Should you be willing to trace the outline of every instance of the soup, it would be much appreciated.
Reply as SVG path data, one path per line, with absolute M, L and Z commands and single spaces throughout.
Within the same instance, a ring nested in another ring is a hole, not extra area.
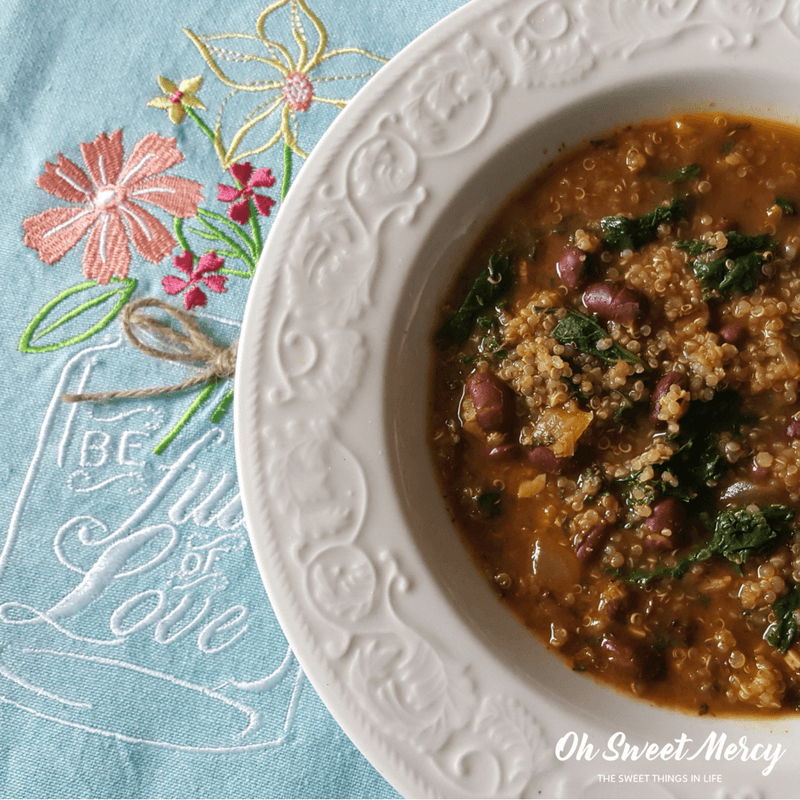
M 800 530 L 796 519 L 800 490 L 800 271 L 796 262 L 800 241 L 800 132 L 760 119 L 689 115 L 620 128 L 559 157 L 502 210 L 478 244 L 444 303 L 434 337 L 428 438 L 445 501 L 478 569 L 519 619 L 571 667 L 644 699 L 701 713 L 771 713 L 796 711 L 800 702 Z

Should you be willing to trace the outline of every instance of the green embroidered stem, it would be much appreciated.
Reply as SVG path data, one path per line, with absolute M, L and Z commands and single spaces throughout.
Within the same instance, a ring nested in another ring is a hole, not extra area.
M 252 270 L 248 271 L 241 270 L 237 270 L 232 268 L 221 267 L 217 272 L 221 274 L 244 278 L 252 278 L 253 273 Z M 218 256 L 220 253 L 218 250 Z
M 213 132 L 197 113 L 191 108 L 187 106 L 183 106 L 184 110 L 191 119 L 197 124 L 200 129 L 213 143 L 215 139 Z
M 260 227 L 258 221 L 258 213 L 255 204 L 251 198 L 249 201 L 250 218 L 249 219 L 251 228 L 253 235 L 253 243 L 255 248 L 254 255 L 256 261 L 257 261 L 263 248 L 263 244 Z
M 250 266 L 253 258 L 239 245 L 230 238 L 223 234 L 203 220 L 200 221 L 211 230 L 204 230 L 194 227 L 189 228 L 193 233 L 200 237 L 210 241 L 225 242 L 234 252 L 234 257 L 243 260 Z
M 291 183 L 292 177 L 292 151 L 290 146 L 284 140 L 283 175 L 281 189 L 280 200 L 283 201 L 287 193 Z
M 255 248 L 255 242 L 240 226 L 218 213 L 204 209 L 198 209 L 198 218 L 211 230 L 219 230 L 208 222 L 207 219 L 212 219 L 226 226 L 238 234 L 245 243 L 252 256 L 257 257 L 258 254 Z
M 173 226 L 176 238 L 181 248 L 185 251 L 192 252 L 183 230 L 183 219 L 174 216 L 174 222 Z
M 184 413 L 172 429 L 156 446 L 153 451 L 154 454 L 159 455 L 166 449 L 186 424 L 209 398 L 219 384 L 219 380 L 214 380 L 209 382 L 198 396 Z
M 190 229 L 199 236 L 208 240 L 224 242 L 242 260 L 249 266 L 248 278 L 252 273 L 255 266 L 255 257 L 252 252 L 248 253 L 241 245 L 232 238 L 207 221 L 206 216 L 213 218 L 218 217 L 214 212 L 200 211 L 199 210 L 197 220 L 206 227 L 206 231 L 193 227 Z
M 233 399 L 233 389 L 230 389 L 224 396 L 212 413 L 210 418 L 211 422 L 216 424 L 221 421 L 228 409 Z

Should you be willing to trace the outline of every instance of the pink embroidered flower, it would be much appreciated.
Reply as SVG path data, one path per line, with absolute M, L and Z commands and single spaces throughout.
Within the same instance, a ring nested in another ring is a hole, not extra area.
M 259 213 L 265 216 L 269 216 L 271 208 L 275 205 L 275 201 L 265 195 L 256 194 L 253 189 L 273 186 L 276 181 L 270 169 L 262 168 L 254 172 L 250 162 L 233 164 L 229 170 L 232 176 L 242 187 L 241 189 L 220 184 L 218 188 L 218 200 L 232 204 L 227 211 L 230 219 L 240 224 L 245 224 L 250 216 L 250 199 L 252 199 Z
M 216 255 L 216 251 L 212 250 L 200 257 L 195 271 L 194 266 L 194 255 L 189 251 L 184 251 L 181 255 L 173 257 L 173 265 L 188 276 L 188 281 L 176 276 L 166 276 L 161 280 L 165 292 L 171 295 L 176 295 L 188 288 L 184 298 L 184 304 L 187 311 L 196 306 L 205 306 L 207 302 L 207 297 L 199 284 L 203 283 L 209 289 L 215 292 L 221 293 L 226 291 L 225 282 L 228 277 L 221 275 L 208 273 L 215 273 L 224 265 L 224 260 Z
M 129 240 L 146 260 L 157 264 L 172 251 L 176 242 L 164 225 L 139 203 L 148 203 L 180 218 L 195 216 L 202 197 L 200 184 L 184 178 L 161 174 L 183 160 L 173 138 L 166 138 L 152 132 L 137 142 L 125 163 L 121 130 L 108 135 L 100 133 L 93 142 L 80 145 L 86 172 L 59 152 L 57 164 L 45 163 L 45 172 L 37 179 L 37 185 L 48 193 L 62 200 L 79 205 L 54 207 L 23 221 L 25 245 L 37 250 L 41 261 L 50 264 L 57 262 L 88 233 L 88 239 L 81 263 L 84 276 L 104 284 L 114 275 L 123 279 L 127 274 L 130 262 Z

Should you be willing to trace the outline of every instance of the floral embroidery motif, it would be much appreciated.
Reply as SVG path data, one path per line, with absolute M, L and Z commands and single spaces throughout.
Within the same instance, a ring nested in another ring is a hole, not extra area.
M 186 108 L 205 110 L 205 105 L 196 96 L 203 82 L 202 76 L 198 76 L 184 80 L 178 85 L 163 76 L 158 76 L 158 83 L 164 95 L 155 97 L 148 102 L 148 106 L 166 110 L 170 119 L 173 124 L 180 124 L 186 116 Z
M 198 262 L 197 269 L 194 269 L 194 255 L 186 249 L 181 255 L 173 257 L 173 265 L 188 276 L 188 281 L 175 276 L 165 276 L 161 281 L 166 294 L 175 295 L 187 290 L 184 299 L 184 306 L 188 310 L 196 306 L 205 306 L 207 302 L 207 297 L 199 284 L 204 283 L 209 290 L 219 293 L 226 292 L 225 284 L 227 277 L 216 273 L 221 269 L 224 263 L 224 259 L 218 257 L 215 251 L 210 251 L 201 256 Z
M 282 139 L 291 151 L 304 159 L 307 155 L 297 142 L 297 113 L 309 112 L 315 103 L 326 104 L 341 108 L 347 103 L 346 99 L 328 97 L 318 92 L 317 87 L 323 82 L 370 77 L 375 71 L 352 75 L 321 75 L 313 80 L 311 75 L 333 59 L 350 54 L 385 64 L 386 59 L 361 48 L 346 47 L 328 50 L 328 31 L 304 0 L 276 0 L 259 15 L 255 23 L 256 34 L 235 34 L 199 35 L 190 30 L 185 31 L 217 78 L 232 90 L 221 107 L 213 134 L 215 148 L 221 164 L 226 169 L 236 162 L 266 151 Z M 226 145 L 223 140 L 222 124 L 229 101 L 241 93 L 263 94 L 264 100 L 244 117 Z M 289 47 L 267 36 L 265 27 L 281 9 L 287 10 L 291 36 L 297 46 L 296 54 L 291 53 Z M 216 45 L 222 40 L 232 40 L 238 46 L 248 41 L 259 45 L 254 54 Z M 240 79 L 219 66 L 221 61 L 231 62 L 230 69 L 243 74 Z M 245 139 L 253 141 L 243 153 Z M 310 37 L 306 32 L 306 26 L 314 33 Z M 259 66 L 253 75 L 252 64 Z M 260 131 L 263 127 L 269 128 L 265 134 Z
M 57 164 L 45 163 L 45 172 L 37 179 L 37 185 L 52 196 L 77 205 L 51 208 L 24 221 L 24 244 L 38 251 L 41 261 L 50 264 L 57 262 L 88 233 L 88 239 L 82 261 L 83 275 L 104 285 L 113 276 L 126 278 L 130 262 L 129 240 L 146 261 L 158 263 L 171 252 L 177 242 L 160 221 L 141 206 L 142 202 L 151 204 L 179 218 L 195 216 L 202 198 L 201 185 L 188 179 L 161 174 L 184 159 L 173 140 L 151 132 L 137 143 L 127 161 L 123 164 L 122 130 L 108 136 L 102 132 L 92 143 L 81 143 L 81 151 L 87 172 L 59 153 Z
M 232 204 L 228 210 L 229 218 L 243 225 L 250 219 L 250 204 L 248 200 L 252 199 L 260 215 L 268 216 L 275 203 L 270 197 L 254 193 L 254 188 L 269 187 L 274 186 L 275 180 L 270 169 L 259 169 L 254 172 L 250 162 L 232 165 L 229 171 L 233 178 L 242 187 L 237 189 L 223 184 L 218 185 L 218 200 Z
M 150 133 L 140 140 L 125 161 L 121 131 L 98 135 L 93 142 L 80 144 L 85 170 L 59 153 L 56 164 L 47 163 L 36 185 L 69 205 L 52 208 L 23 220 L 24 241 L 48 265 L 58 261 L 87 236 L 81 267 L 86 281 L 63 289 L 36 313 L 22 334 L 17 349 L 28 354 L 50 352 L 85 341 L 107 327 L 134 295 L 138 281 L 130 276 L 130 242 L 145 260 L 158 264 L 178 246 L 181 252 L 172 261 L 182 276 L 168 275 L 160 280 L 166 294 L 181 295 L 186 310 L 208 305 L 207 291 L 225 294 L 229 277 L 248 279 L 254 275 L 263 244 L 263 220 L 277 203 L 262 190 L 277 183 L 271 169 L 255 167 L 247 158 L 264 152 L 282 140 L 283 150 L 280 202 L 291 184 L 293 155 L 307 156 L 297 141 L 298 116 L 324 106 L 342 108 L 348 100 L 326 96 L 318 87 L 332 81 L 361 81 L 375 73 L 332 74 L 327 65 L 337 57 L 385 63 L 387 59 L 356 47 L 329 49 L 326 28 L 304 0 L 275 0 L 257 16 L 255 34 L 230 33 L 203 36 L 184 30 L 228 93 L 223 99 L 213 127 L 200 115 L 208 109 L 198 95 L 204 82 L 201 75 L 175 82 L 161 75 L 156 79 L 162 94 L 147 101 L 147 106 L 164 111 L 176 126 L 189 118 L 209 141 L 222 168 L 231 176 L 234 186 L 218 183 L 216 201 L 227 204 L 227 215 L 202 205 L 201 183 L 163 173 L 184 160 L 173 139 Z M 216 380 L 207 384 L 152 452 L 162 453 L 216 390 Z M 227 411 L 233 396 L 230 388 L 209 416 L 216 425 Z M 155 206 L 172 216 L 172 233 L 141 204 Z M 256 53 L 239 52 L 215 42 L 253 43 Z M 267 35 L 267 30 L 284 24 L 289 45 Z M 237 78 L 227 76 L 217 61 L 230 61 Z M 225 143 L 224 134 L 233 119 L 239 125 Z M 257 105 L 241 110 L 255 96 Z

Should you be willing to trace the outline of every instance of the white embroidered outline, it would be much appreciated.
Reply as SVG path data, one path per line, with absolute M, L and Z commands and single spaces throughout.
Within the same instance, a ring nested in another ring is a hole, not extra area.
M 305 676 L 289 647 L 282 662 L 271 675 L 252 683 L 238 683 L 232 680 L 226 683 L 246 691 L 262 691 L 275 685 L 288 675 L 293 663 L 296 670 L 292 688 L 292 693 L 280 734 L 275 738 L 265 742 L 229 746 L 215 747 L 184 745 L 122 734 L 85 724 L 66 720 L 51 714 L 44 713 L 22 703 L 0 694 L 0 701 L 43 719 L 76 729 L 133 744 L 146 744 L 184 752 L 205 753 L 241 753 L 258 751 L 278 746 L 285 741 L 294 722 Z M 214 695 L 217 690 L 201 688 L 204 694 Z M 49 652 L 44 650 L 26 649 L 22 652 Z M 75 655 L 56 651 L 48 651 L 62 655 Z M 100 657 L 86 657 L 92 661 Z M 171 676 L 164 676 L 168 681 Z M 222 684 L 218 689 L 227 684 Z

